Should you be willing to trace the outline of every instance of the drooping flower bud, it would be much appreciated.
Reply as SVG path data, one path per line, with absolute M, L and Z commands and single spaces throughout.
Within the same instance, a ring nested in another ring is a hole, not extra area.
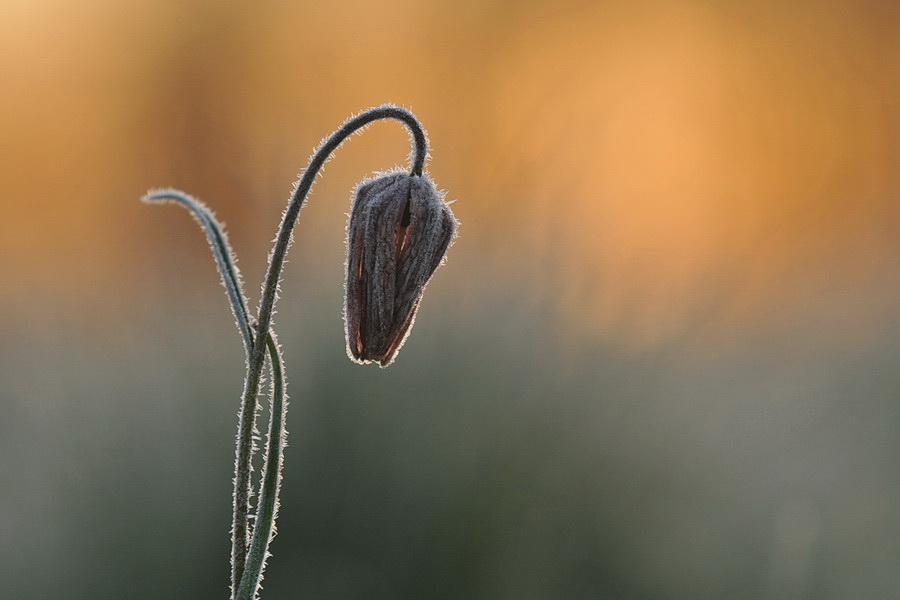
M 411 329 L 424 288 L 442 261 L 455 235 L 457 223 L 448 205 L 427 178 L 398 172 L 370 180 L 357 188 L 348 223 L 348 230 L 345 293 L 345 328 L 348 356 L 357 363 L 377 362 L 384 368 L 392 362 Z

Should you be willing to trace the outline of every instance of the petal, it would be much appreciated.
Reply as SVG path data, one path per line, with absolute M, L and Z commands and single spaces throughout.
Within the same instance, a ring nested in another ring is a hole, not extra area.
M 373 359 L 380 356 L 389 344 L 388 338 L 393 319 L 396 276 L 396 243 L 395 229 L 401 219 L 408 197 L 408 178 L 399 178 L 394 184 L 387 187 L 379 194 L 370 198 L 364 214 L 365 222 L 365 236 L 363 246 L 363 269 L 366 282 L 365 315 L 365 324 L 362 335 L 367 351 Z
M 411 318 L 405 314 L 415 310 L 426 285 L 443 259 L 455 233 L 456 221 L 448 207 L 437 194 L 430 182 L 421 178 L 416 178 L 410 197 L 410 220 L 405 247 L 399 260 L 395 293 L 395 327 Z

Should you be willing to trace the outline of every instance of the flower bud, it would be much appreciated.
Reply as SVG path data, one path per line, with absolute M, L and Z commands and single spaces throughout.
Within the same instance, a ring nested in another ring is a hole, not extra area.
M 377 362 L 384 368 L 392 362 L 411 329 L 424 288 L 442 261 L 455 235 L 457 223 L 448 205 L 427 178 L 398 172 L 367 181 L 356 189 L 348 224 L 344 319 L 348 356 L 357 363 Z

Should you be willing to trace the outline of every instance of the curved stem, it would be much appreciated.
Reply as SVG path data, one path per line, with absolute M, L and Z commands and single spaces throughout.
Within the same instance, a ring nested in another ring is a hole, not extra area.
M 150 204 L 175 203 L 188 210 L 204 231 L 211 248 L 239 330 L 241 334 L 246 354 L 249 360 L 253 344 L 253 333 L 250 322 L 246 297 L 243 291 L 240 275 L 236 265 L 236 260 L 221 223 L 217 221 L 212 211 L 203 203 L 190 195 L 175 189 L 163 189 L 150 192 L 143 197 L 142 201 Z
M 296 186 L 283 217 L 269 261 L 258 312 L 255 339 L 262 339 L 269 331 L 285 257 L 291 241 L 293 228 L 315 178 L 331 154 L 351 135 L 375 121 L 383 119 L 399 120 L 409 129 L 413 139 L 413 150 L 410 170 L 412 175 L 421 176 L 427 156 L 427 141 L 424 130 L 413 114 L 404 108 L 390 105 L 370 109 L 351 119 L 322 142 L 311 158 L 308 166 Z M 237 449 L 234 491 L 232 566 L 232 589 L 236 590 L 243 577 L 247 553 L 249 504 L 251 488 L 251 446 L 238 443 Z M 256 344 L 250 354 L 247 374 L 244 385 L 239 424 L 238 441 L 251 438 L 261 375 L 265 360 L 266 344 Z
M 286 384 L 281 353 L 273 332 L 269 330 L 266 340 L 272 374 L 272 400 L 267 444 L 253 536 L 249 546 L 249 558 L 238 597 L 247 597 L 256 591 L 264 566 L 267 547 L 273 536 L 274 522 L 277 515 L 284 447 L 286 443 L 285 419 L 286 413 Z M 234 254 L 229 244 L 222 225 L 206 205 L 188 194 L 174 189 L 152 191 L 142 198 L 144 202 L 152 204 L 175 203 L 188 210 L 204 231 L 210 245 L 240 332 L 248 359 L 255 344 L 253 329 Z M 238 446 L 253 448 L 253 438 L 237 440 Z M 255 417 L 255 398 L 251 415 Z M 253 431 L 252 422 L 248 430 Z

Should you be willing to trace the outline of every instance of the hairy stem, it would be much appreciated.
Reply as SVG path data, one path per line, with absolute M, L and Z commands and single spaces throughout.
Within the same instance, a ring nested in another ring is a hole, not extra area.
M 274 332 L 270 330 L 267 340 L 267 345 L 272 367 L 272 399 L 265 459 L 260 485 L 260 492 L 256 508 L 256 515 L 251 542 L 248 549 L 246 565 L 235 595 L 236 600 L 252 600 L 261 581 L 270 542 L 274 535 L 274 527 L 279 507 L 279 501 L 286 436 L 285 421 L 287 405 L 282 359 L 277 341 L 274 337 Z
M 265 461 L 260 484 L 259 502 L 252 540 L 250 544 L 251 566 L 243 580 L 258 582 L 262 572 L 267 547 L 273 535 L 275 517 L 277 513 L 284 448 L 286 444 L 285 418 L 286 414 L 286 385 L 280 349 L 274 337 L 274 332 L 269 330 L 266 340 L 272 372 L 272 401 Z M 169 202 L 177 204 L 188 210 L 202 228 L 209 242 L 243 341 L 248 358 L 255 344 L 253 328 L 234 255 L 221 224 L 206 205 L 184 192 L 169 189 L 150 192 L 142 200 L 147 203 L 158 204 Z M 255 416 L 256 406 L 251 413 Z
M 188 210 L 201 227 L 208 240 L 240 333 L 248 359 L 251 353 L 253 333 L 249 317 L 246 297 L 243 291 L 241 279 L 236 264 L 235 256 L 224 232 L 223 226 L 218 222 L 210 209 L 200 201 L 186 193 L 173 189 L 164 189 L 150 192 L 142 198 L 143 202 L 151 204 L 176 203 Z
M 291 241 L 294 226 L 315 178 L 331 154 L 351 135 L 375 121 L 385 119 L 398 120 L 407 126 L 413 139 L 413 150 L 410 170 L 413 175 L 421 176 L 427 155 L 427 141 L 423 128 L 412 113 L 401 107 L 386 105 L 368 110 L 349 120 L 339 129 L 323 141 L 311 158 L 308 166 L 296 186 L 283 217 L 269 261 L 257 318 L 255 338 L 260 339 L 269 332 L 285 257 Z M 266 349 L 264 344 L 256 344 L 250 353 L 247 375 L 245 380 L 240 414 L 234 485 L 234 496 L 232 566 L 232 589 L 236 590 L 244 576 L 245 565 L 249 572 L 252 566 L 247 565 L 248 519 L 251 488 L 251 464 L 253 423 Z M 252 589 L 246 597 L 251 599 L 259 583 L 258 576 L 248 576 L 257 580 L 248 584 Z

